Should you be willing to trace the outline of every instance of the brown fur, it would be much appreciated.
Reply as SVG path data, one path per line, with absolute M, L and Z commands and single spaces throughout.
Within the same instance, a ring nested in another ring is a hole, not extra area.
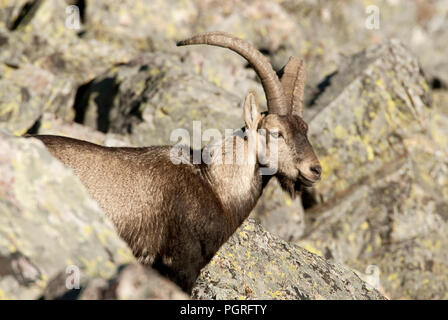
M 244 220 L 253 208 L 262 192 L 262 176 L 255 174 L 255 167 L 249 169 L 253 179 L 245 190 L 238 190 L 239 195 L 237 200 L 232 192 L 235 180 L 247 176 L 247 166 L 237 166 L 236 170 L 232 170 L 230 165 L 218 165 L 214 166 L 186 164 L 173 165 L 169 156 L 171 146 L 161 146 L 142 148 L 114 148 L 104 147 L 80 140 L 57 136 L 40 135 L 35 137 L 42 141 L 53 155 L 73 170 L 115 225 L 119 234 L 129 245 L 140 262 L 146 265 L 151 265 L 176 282 L 186 291 L 190 291 L 200 271 L 209 261 L 220 247 Z M 227 182 L 220 181 L 221 176 L 228 176 Z

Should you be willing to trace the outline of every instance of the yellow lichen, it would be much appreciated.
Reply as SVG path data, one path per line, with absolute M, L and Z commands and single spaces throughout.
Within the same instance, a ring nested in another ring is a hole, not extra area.
M 361 227 L 360 225 L 361 230 L 367 230 L 369 226 L 369 224 L 366 220 L 362 225 L 361 223 Z
M 322 256 L 322 252 L 316 248 L 311 244 L 307 242 L 306 243 L 302 243 L 301 246 L 308 251 L 317 255 Z
M 335 129 L 334 130 L 334 136 L 338 139 L 344 139 L 347 135 L 347 130 L 343 127 L 341 125 L 337 125 Z
M 355 238 L 356 238 L 356 234 L 355 233 L 351 233 L 348 235 L 348 239 L 350 242 L 354 242 Z
M 391 282 L 397 279 L 398 279 L 398 274 L 396 273 L 393 273 L 389 274 L 387 279 Z
M 372 161 L 374 158 L 374 153 L 372 148 L 369 144 L 367 147 L 366 145 L 367 157 L 368 161 Z
M 92 231 L 92 229 L 89 225 L 85 225 L 83 229 L 84 229 L 84 231 L 87 235 L 91 235 Z
M 80 259 L 84 266 L 85 272 L 90 276 L 95 276 L 97 272 L 97 261 L 93 260 L 89 260 L 83 257 L 80 258 Z

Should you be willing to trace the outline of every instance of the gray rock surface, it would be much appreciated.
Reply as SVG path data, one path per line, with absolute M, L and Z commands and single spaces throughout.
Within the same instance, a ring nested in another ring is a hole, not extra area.
M 338 264 L 328 262 L 321 257 L 293 244 L 288 243 L 274 236 L 252 220 L 248 219 L 223 246 L 208 265 L 204 268 L 193 290 L 193 297 L 200 299 L 292 299 L 296 300 L 317 299 L 385 299 L 378 291 L 359 278 L 354 272 Z
M 171 132 L 178 128 L 186 128 L 193 136 L 192 127 L 193 121 L 200 119 L 202 131 L 208 128 L 216 128 L 224 130 L 226 128 L 238 128 L 242 126 L 242 110 L 239 106 L 241 101 L 235 96 L 199 76 L 181 64 L 178 57 L 161 53 L 154 54 L 150 53 L 139 57 L 127 64 L 116 67 L 96 79 L 88 86 L 79 102 L 78 108 L 84 110 L 81 119 L 84 124 L 100 131 L 124 134 L 130 133 L 130 139 L 135 145 L 172 144 L 178 140 L 170 141 Z
M 149 269 L 137 264 L 130 264 L 121 268 L 116 276 L 108 281 L 101 278 L 97 278 L 90 280 L 78 298 L 82 300 L 116 299 L 125 300 L 140 300 L 144 299 L 159 300 L 166 300 L 170 299 L 179 300 L 186 300 L 191 298 L 176 285 L 161 275 L 155 270 Z
M 40 297 L 43 291 L 53 278 L 66 272 L 68 266 L 73 265 L 79 267 L 81 283 L 92 277 L 111 278 L 116 273 L 119 266 L 134 261 L 131 251 L 117 235 L 112 224 L 103 214 L 96 202 L 92 200 L 78 178 L 69 170 L 51 156 L 42 143 L 34 139 L 18 138 L 1 133 L 0 146 L 0 263 L 1 276 L 0 281 L 0 293 L 3 298 L 14 299 L 35 299 Z
M 446 128 L 447 119 L 444 105 L 431 105 L 431 94 L 417 61 L 397 40 L 367 49 L 350 59 L 339 71 L 317 101 L 314 117 L 310 111 L 310 137 L 323 167 L 323 180 L 315 187 L 316 199 L 320 204 L 307 211 L 305 218 L 305 229 L 299 244 L 328 258 L 362 271 L 373 265 L 378 267 L 381 285 L 390 298 L 435 299 L 447 298 L 448 253 L 446 207 L 448 175 L 446 157 L 448 148 Z
M 52 299 L 70 298 L 91 299 L 185 299 L 189 297 L 177 287 L 154 271 L 145 269 L 136 263 L 131 251 L 119 237 L 111 223 L 91 198 L 76 176 L 48 153 L 40 141 L 30 138 L 19 138 L 0 132 L 0 299 L 35 299 L 39 298 Z M 76 278 L 72 267 L 79 271 L 79 290 L 67 288 L 66 284 Z
M 44 110 L 61 115 L 66 112 L 67 106 L 73 104 L 75 96 L 75 89 L 72 82 L 62 77 L 58 76 L 47 70 L 39 68 L 29 64 L 23 64 L 18 68 L 0 62 L 0 127 L 8 130 L 16 135 L 20 135 L 26 133 L 28 129 L 32 127 Z

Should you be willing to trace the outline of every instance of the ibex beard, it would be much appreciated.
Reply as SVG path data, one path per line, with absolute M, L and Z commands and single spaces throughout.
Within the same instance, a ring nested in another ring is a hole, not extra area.
M 54 156 L 71 168 L 114 224 L 119 234 L 128 244 L 139 261 L 154 268 L 174 281 L 187 292 L 191 291 L 200 271 L 249 215 L 256 204 L 269 180 L 274 176 L 278 178 L 283 189 L 293 196 L 304 186 L 310 186 L 320 179 L 321 169 L 319 162 L 307 137 L 307 124 L 302 120 L 304 76 L 304 63 L 293 56 L 277 76 L 269 62 L 260 52 L 243 40 L 221 32 L 213 32 L 200 35 L 178 43 L 178 45 L 203 44 L 215 45 L 231 49 L 246 58 L 260 78 L 266 95 L 268 111 L 261 115 L 253 93 L 249 93 L 244 102 L 244 135 L 234 135 L 221 143 L 205 147 L 201 152 L 208 152 L 211 158 L 230 156 L 234 159 L 237 148 L 230 149 L 226 146 L 241 144 L 247 161 L 240 163 L 195 163 L 182 155 L 178 164 L 173 163 L 172 146 L 154 146 L 142 148 L 109 148 L 79 140 L 57 136 L 34 136 L 42 141 Z M 188 155 L 193 154 L 194 150 L 188 149 Z M 259 174 L 264 171 L 272 174 Z M 249 145 L 248 140 L 255 141 Z

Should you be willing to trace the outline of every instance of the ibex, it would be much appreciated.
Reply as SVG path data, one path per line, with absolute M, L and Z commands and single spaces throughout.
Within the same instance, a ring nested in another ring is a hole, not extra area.
M 171 146 L 153 146 L 141 148 L 119 147 L 105 147 L 82 141 L 59 136 L 36 135 L 54 156 L 72 169 L 115 225 L 120 236 L 128 243 L 137 259 L 145 265 L 152 266 L 181 286 L 186 292 L 190 292 L 200 271 L 248 216 L 260 197 L 265 186 L 272 176 L 260 175 L 258 170 L 273 163 L 263 164 L 259 161 L 231 164 L 216 163 L 204 164 L 185 163 L 175 164 L 170 159 Z M 268 60 L 257 50 L 245 41 L 222 32 L 203 33 L 181 42 L 177 46 L 200 44 L 220 46 L 234 51 L 244 57 L 252 66 L 261 80 L 267 100 L 268 112 L 261 114 L 252 93 L 248 94 L 244 102 L 245 133 L 265 143 L 266 148 L 275 141 L 278 147 L 278 161 L 275 174 L 284 190 L 293 196 L 300 191 L 302 185 L 310 186 L 320 179 L 321 167 L 307 136 L 307 125 L 302 118 L 304 81 L 304 63 L 293 56 L 277 76 Z M 244 151 L 258 157 L 259 148 L 248 148 L 248 139 L 235 135 L 231 139 L 244 145 Z M 229 150 L 219 148 L 215 151 L 224 153 Z M 261 135 L 259 129 L 264 129 L 266 134 Z

